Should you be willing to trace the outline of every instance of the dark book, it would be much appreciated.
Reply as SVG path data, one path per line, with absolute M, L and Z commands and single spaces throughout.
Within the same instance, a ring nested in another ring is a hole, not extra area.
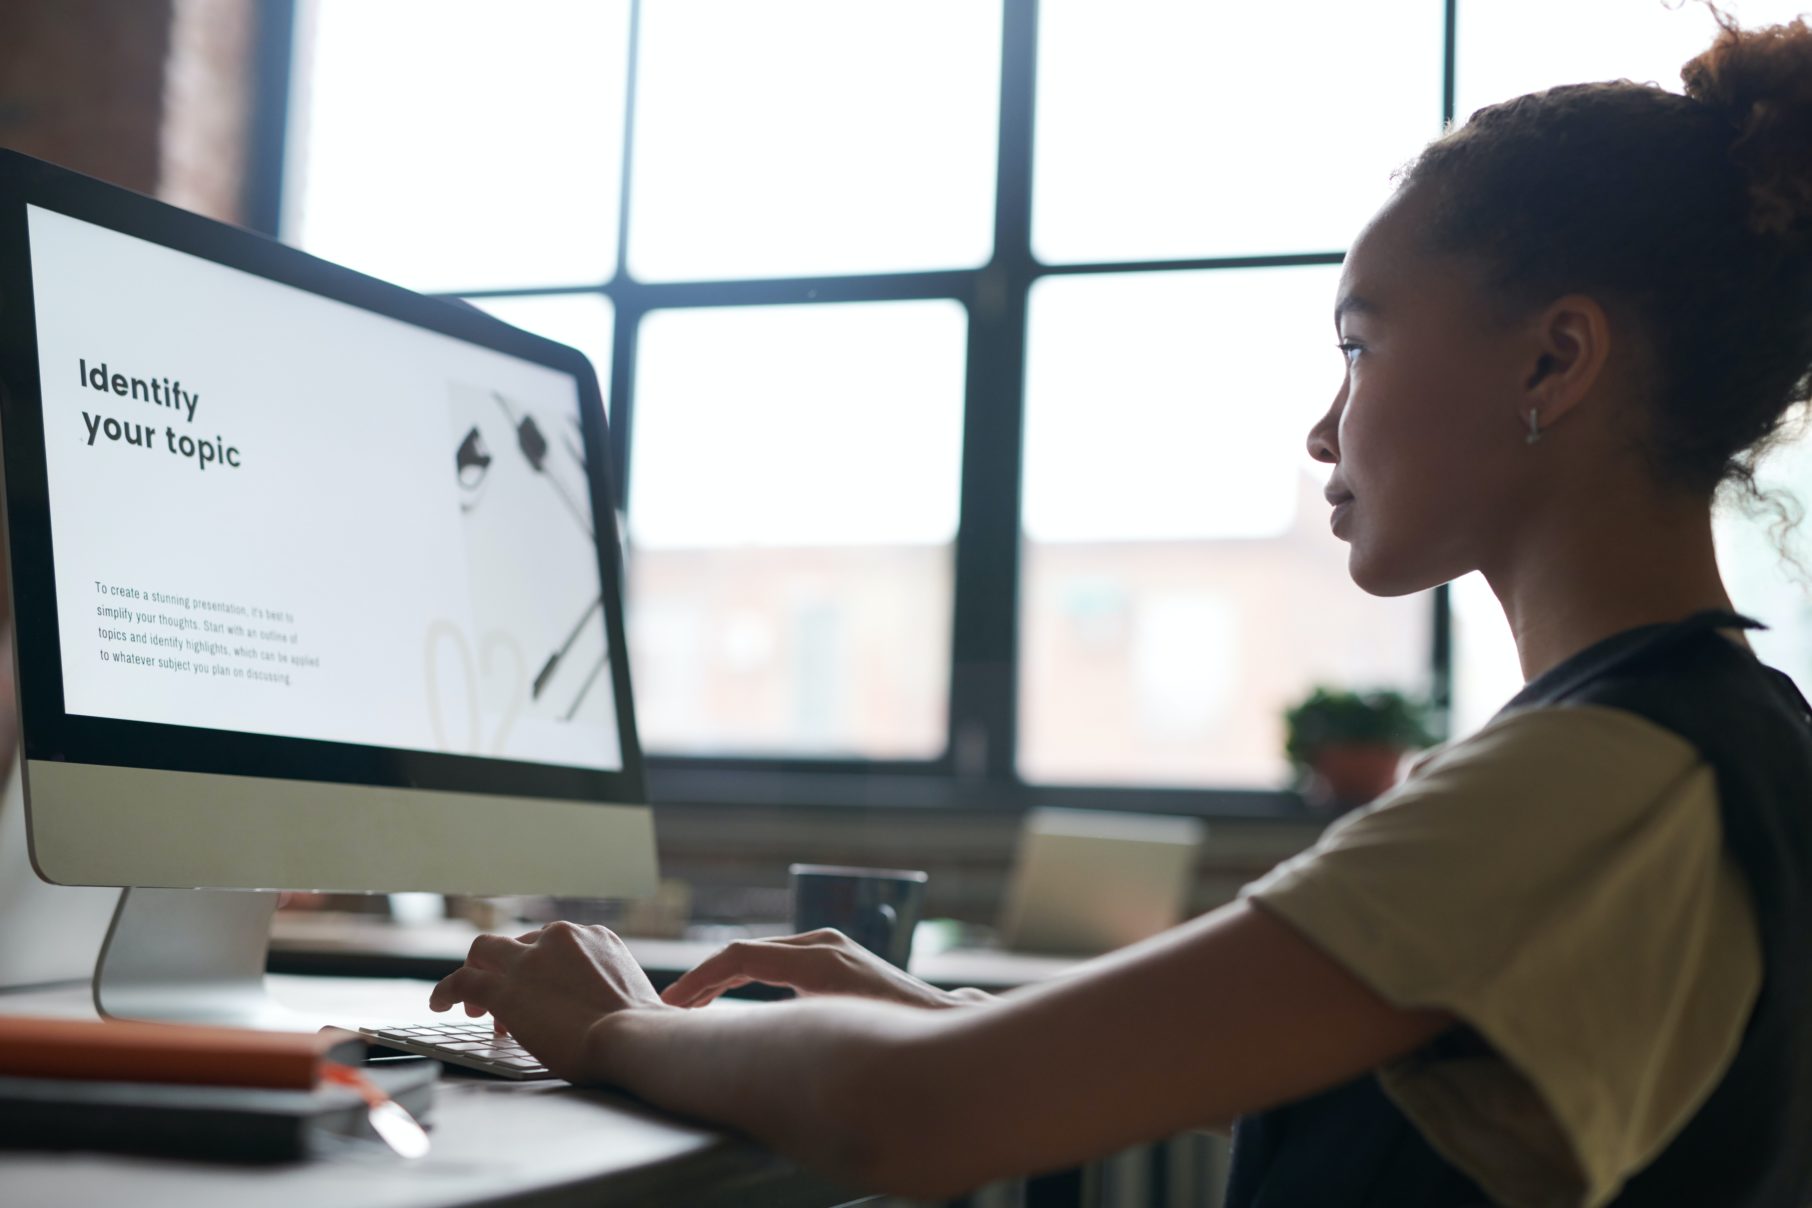
M 311 1090 L 0 1076 L 0 1147 L 15 1149 L 97 1150 L 258 1163 L 292 1161 L 364 1141 L 382 1145 L 369 1123 L 369 1108 L 356 1090 L 326 1083 Z M 436 1062 L 424 1060 L 362 1065 L 360 1071 L 425 1126 L 439 1069 Z

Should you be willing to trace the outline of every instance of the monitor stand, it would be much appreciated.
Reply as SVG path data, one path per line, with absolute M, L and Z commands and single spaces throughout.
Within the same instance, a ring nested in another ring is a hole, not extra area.
M 92 993 L 97 1011 L 106 1018 L 222 1025 L 278 1030 L 313 1030 L 322 1023 L 273 1002 L 266 990 L 265 971 L 270 929 L 279 896 L 275 892 L 131 887 L 122 891 L 95 967 Z

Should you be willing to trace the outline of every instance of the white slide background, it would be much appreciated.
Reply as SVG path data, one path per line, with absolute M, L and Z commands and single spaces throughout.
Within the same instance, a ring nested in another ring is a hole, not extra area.
M 577 382 L 561 373 L 32 206 L 29 215 L 66 709 L 73 714 L 612 769 L 621 765 L 609 676 L 574 720 L 511 714 L 524 661 L 480 657 L 492 635 L 477 631 L 471 584 L 494 575 L 597 576 L 596 559 L 575 570 L 570 534 L 524 532 L 508 566 L 470 566 L 449 435 L 450 392 L 462 385 L 501 391 L 543 414 L 578 415 Z M 200 399 L 194 414 L 96 390 L 79 380 L 79 361 L 131 377 L 177 380 Z M 294 617 L 278 624 L 97 593 L 96 582 L 134 591 L 219 601 Z M 240 467 L 207 466 L 167 451 L 165 428 L 238 448 Z M 89 437 L 83 412 L 156 427 L 153 448 Z M 243 626 L 251 636 L 215 635 L 99 613 L 118 608 Z M 190 662 L 201 670 L 176 671 L 101 658 L 103 651 Z M 101 637 L 102 628 L 186 642 L 179 648 Z M 186 643 L 206 637 L 243 653 L 197 654 Z M 249 677 L 253 669 L 289 677 L 288 686 Z

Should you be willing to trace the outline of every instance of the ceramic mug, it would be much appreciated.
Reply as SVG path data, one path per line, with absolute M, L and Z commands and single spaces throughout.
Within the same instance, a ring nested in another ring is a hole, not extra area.
M 836 929 L 870 951 L 904 970 L 909 966 L 913 935 L 922 913 L 927 873 L 922 871 L 881 869 L 825 865 L 795 864 L 790 866 L 793 904 L 792 928 L 799 933 L 828 927 Z

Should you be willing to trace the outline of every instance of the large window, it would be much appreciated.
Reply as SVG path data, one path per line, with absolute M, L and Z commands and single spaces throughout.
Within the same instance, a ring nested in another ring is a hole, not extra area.
M 1341 249 L 1390 192 L 1390 172 L 1441 130 L 1442 0 L 1396 0 L 1389 4 L 1356 4 L 1346 0 L 1295 0 L 1283 5 L 1171 0 L 1046 0 L 1038 15 L 1033 216 L 1033 254 L 1046 265 L 1307 253 Z
M 1456 113 L 1560 81 L 1623 76 L 1668 82 L 1713 33 L 1703 8 L 1643 0 L 1405 0 L 1401 3 L 1024 0 L 547 0 L 504 8 L 468 0 L 301 0 L 296 27 L 282 234 L 312 251 L 414 287 L 459 297 L 587 352 L 604 383 L 626 524 L 632 667 L 657 796 L 723 800 L 1007 804 L 1046 800 L 1265 812 L 1288 808 L 1280 712 L 1314 684 L 1405 688 L 1449 705 L 1455 731 L 1473 728 L 1519 686 L 1514 650 L 1489 590 L 1473 579 L 1416 599 L 1374 600 L 1350 585 L 1303 438 L 1341 379 L 1328 316 L 1342 249 L 1391 188 L 1391 175 Z M 1765 652 L 1812 683 L 1812 599 L 1766 538 L 1767 520 L 1729 511 L 1719 535 L 1737 602 L 1776 623 Z M 1789 491 L 1812 473 L 1806 440 L 1782 449 L 1768 481 Z M 1751 23 L 1782 19 L 1794 3 L 1728 3 Z
M 648 313 L 640 331 L 628 538 L 638 718 L 650 750 L 703 754 L 762 752 L 930 760 L 942 754 L 948 727 L 953 558 L 958 516 L 966 315 L 953 300 L 668 309 Z
M 398 0 L 381 4 L 327 0 L 298 6 L 296 103 L 292 104 L 283 236 L 310 251 L 424 292 L 594 285 L 612 276 L 619 259 L 619 204 L 629 44 L 630 0 L 549 0 L 507 7 L 478 0 Z

